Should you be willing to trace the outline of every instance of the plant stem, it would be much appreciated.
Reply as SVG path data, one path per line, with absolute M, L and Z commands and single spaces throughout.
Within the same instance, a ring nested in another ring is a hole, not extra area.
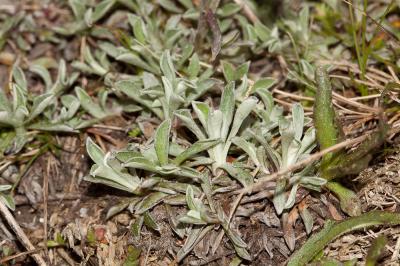
M 309 262 L 329 243 L 338 237 L 346 233 L 357 230 L 367 228 L 378 225 L 396 225 L 400 224 L 400 213 L 393 213 L 381 211 L 371 211 L 371 212 L 355 217 L 346 220 L 338 223 L 328 220 L 322 230 L 307 240 L 305 244 L 289 259 L 288 266 L 300 266 L 305 265 Z

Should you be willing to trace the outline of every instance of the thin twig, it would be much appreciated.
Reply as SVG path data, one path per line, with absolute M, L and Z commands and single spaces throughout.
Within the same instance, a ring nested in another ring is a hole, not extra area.
M 82 194 L 74 193 L 56 193 L 56 194 L 48 196 L 47 202 L 60 201 L 68 201 L 88 198 L 88 197 Z M 15 199 L 15 203 L 17 206 L 29 204 L 31 205 L 42 204 L 43 202 L 44 201 L 39 201 L 35 203 L 31 203 L 27 197 L 22 195 L 17 195 L 13 198 Z
M 61 258 L 66 262 L 68 263 L 68 265 L 72 266 L 76 265 L 75 261 L 73 260 L 63 248 L 57 248 L 56 251 Z
M 9 256 L 5 257 L 1 259 L 0 258 L 0 263 L 4 263 L 11 260 L 15 259 L 19 257 L 32 254 L 40 251 L 46 248 L 42 247 L 36 249 L 23 252 Z
M 50 167 L 51 157 L 50 157 L 47 162 L 47 167 L 43 177 L 43 223 L 44 237 L 44 241 L 45 247 L 47 247 L 46 242 L 47 244 L 48 224 L 48 189 L 49 181 Z M 46 259 L 48 259 L 48 250 L 47 248 L 45 249 Z
M 34 251 L 35 249 L 33 245 L 22 229 L 16 221 L 13 216 L 9 210 L 4 204 L 1 200 L 0 202 L 0 212 L 9 225 L 17 236 L 20 241 L 23 245 L 28 251 Z M 44 260 L 40 255 L 41 254 L 30 254 L 31 256 L 39 266 L 46 266 L 46 264 Z
M 232 218 L 235 212 L 240 203 L 240 202 L 243 197 L 244 193 L 240 193 L 237 197 L 231 209 L 228 219 L 228 227 Z M 221 230 L 214 243 L 213 246 L 211 254 L 214 254 L 219 245 L 222 240 L 225 233 L 225 231 L 223 230 Z
M 254 13 L 251 9 L 245 2 L 246 1 L 240 0 L 234 0 L 234 2 L 241 6 L 243 11 L 243 12 L 248 19 L 253 23 L 259 22 L 259 19 Z
M 311 155 L 307 158 L 299 162 L 277 172 L 270 175 L 265 176 L 259 179 L 258 182 L 245 188 L 238 190 L 237 193 L 241 193 L 248 194 L 262 190 L 265 183 L 268 182 L 279 179 L 280 177 L 303 167 L 310 164 L 319 159 L 323 156 L 327 154 L 344 148 L 351 145 L 357 144 L 363 141 L 368 138 L 371 134 L 366 134 L 359 137 L 351 139 L 346 140 L 319 152 L 315 153 Z

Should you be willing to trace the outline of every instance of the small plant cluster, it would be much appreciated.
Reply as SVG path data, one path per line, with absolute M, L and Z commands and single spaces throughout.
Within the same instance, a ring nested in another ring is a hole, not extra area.
M 250 86 L 246 76 L 248 67 L 241 71 L 234 69 L 231 64 L 223 63 L 223 71 L 227 83 L 224 88 L 217 108 L 206 102 L 196 101 L 198 88 L 186 87 L 187 81 L 176 76 L 175 62 L 169 51 L 165 51 L 160 58 L 161 84 L 154 77 L 154 88 L 150 91 L 156 91 L 158 86 L 162 90 L 151 99 L 146 88 L 139 88 L 140 82 L 149 83 L 145 79 L 151 74 L 143 74 L 143 80 L 129 79 L 117 82 L 115 86 L 136 101 L 141 107 L 146 108 L 163 120 L 155 131 L 154 135 L 145 143 L 133 143 L 125 149 L 106 153 L 89 138 L 86 145 L 89 156 L 95 162 L 86 180 L 111 186 L 134 194 L 132 201 L 123 203 L 110 209 L 108 218 L 127 207 L 137 216 L 139 232 L 142 219 L 152 219 L 149 211 L 157 204 L 163 203 L 173 206 L 184 206 L 188 212 L 169 224 L 180 237 L 187 236 L 187 241 L 178 256 L 179 261 L 193 248 L 193 241 L 212 225 L 221 225 L 241 258 L 249 260 L 250 256 L 240 235 L 231 225 L 228 217 L 216 200 L 217 195 L 254 184 L 259 178 L 285 168 L 307 157 L 315 147 L 315 131 L 310 124 L 310 119 L 305 118 L 301 104 L 294 104 L 290 115 L 284 115 L 282 108 L 274 105 L 272 96 L 268 89 L 274 83 L 269 79 L 259 80 Z M 278 215 L 294 206 L 297 189 L 301 186 L 319 191 L 326 180 L 316 176 L 314 165 L 310 165 L 300 171 L 289 174 L 277 182 L 273 200 Z M 312 220 L 306 219 L 305 223 L 312 223 Z M 195 231 L 193 225 L 198 225 Z M 235 80 L 239 80 L 237 87 Z

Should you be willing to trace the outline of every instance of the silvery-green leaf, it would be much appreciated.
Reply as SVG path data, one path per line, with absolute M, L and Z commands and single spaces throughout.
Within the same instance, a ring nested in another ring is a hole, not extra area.
M 181 56 L 177 64 L 179 70 L 182 66 L 189 58 L 192 54 L 194 50 L 194 46 L 191 44 L 187 44 L 182 48 L 183 50 L 181 54 Z
M 99 43 L 98 44 L 100 49 L 106 53 L 108 55 L 114 58 L 118 57 L 122 52 L 123 54 L 123 50 L 120 49 L 113 44 L 108 42 L 101 42 Z
M 228 82 L 235 81 L 236 79 L 236 70 L 232 64 L 227 61 L 222 60 L 221 62 L 222 64 L 223 75 L 224 75 L 226 81 Z
M 164 203 L 175 206 L 186 206 L 187 204 L 185 195 L 179 194 L 175 195 L 172 195 L 164 199 Z M 161 189 L 157 187 L 153 189 L 156 191 L 159 191 L 167 193 L 161 187 Z
M 168 217 L 169 224 L 173 231 L 177 234 L 179 238 L 183 239 L 185 235 L 184 227 L 180 226 L 179 227 L 179 223 L 176 217 L 176 214 L 171 207 L 167 204 L 165 206 Z M 163 201 L 166 202 L 166 199 Z
M 140 149 L 141 153 L 141 157 L 142 156 L 153 163 L 155 165 L 159 164 L 158 163 L 158 160 L 156 151 L 154 145 L 155 144 L 150 144 L 152 145 L 149 145 Z
M 184 244 L 177 254 L 177 261 L 178 263 L 182 261 L 191 251 L 200 240 L 210 231 L 214 228 L 214 224 L 206 227 L 192 227 Z
M 54 95 L 58 95 L 68 86 L 72 85 L 73 82 L 77 79 L 78 75 L 78 73 L 72 73 L 67 79 L 66 70 L 66 64 L 65 62 L 62 58 L 59 63 L 58 72 L 56 80 L 49 92 L 53 93 Z
M 198 75 L 201 68 L 200 65 L 200 61 L 198 56 L 197 53 L 194 53 L 190 60 L 190 61 L 189 65 L 187 69 L 187 73 L 189 74 L 189 78 L 192 79 L 196 78 Z
M 192 210 L 190 210 L 187 214 L 180 217 L 179 217 L 178 221 L 182 223 L 198 225 L 205 225 L 208 223 L 204 221 L 201 218 L 200 212 Z
M 301 59 L 300 62 L 300 66 L 303 74 L 310 80 L 314 80 L 316 78 L 314 77 L 315 71 L 315 67 L 313 67 L 310 63 L 303 59 Z
M 258 148 L 257 146 L 256 153 L 257 159 L 260 165 L 261 171 L 264 173 L 269 174 L 270 172 L 269 168 L 268 167 L 269 165 L 267 161 L 267 157 L 265 148 L 263 146 L 259 146 Z
M 174 46 L 179 39 L 180 38 L 186 33 L 182 30 L 169 30 L 168 32 L 167 39 L 165 41 L 165 47 L 169 49 L 174 48 Z
M 54 124 L 44 121 L 39 121 L 39 122 L 32 124 L 30 124 L 27 128 L 36 130 L 47 131 L 70 132 L 77 132 L 74 128 L 64 123 L 54 123 Z
M 207 122 L 209 118 L 208 118 L 210 113 L 210 109 L 208 105 L 202 102 L 192 102 L 192 107 L 201 123 L 204 129 L 207 129 Z
M 0 185 L 0 192 L 8 190 L 12 188 L 12 186 L 10 185 Z
M 46 91 L 48 91 L 52 85 L 52 80 L 49 71 L 44 67 L 40 65 L 36 64 L 29 66 L 29 70 L 34 73 L 38 75 L 42 78 L 45 83 Z
M 168 162 L 169 140 L 169 136 L 171 128 L 171 121 L 172 120 L 168 119 L 163 122 L 160 125 L 157 129 L 155 134 L 155 138 L 154 145 L 158 159 L 159 162 L 161 166 L 166 165 Z
M 118 169 L 112 168 L 107 164 L 107 159 L 106 157 L 101 165 L 97 164 L 93 165 L 90 171 L 90 175 L 83 178 L 88 181 L 96 183 L 100 183 L 126 191 L 131 193 L 135 193 L 139 185 L 139 180 L 137 176 L 133 176 L 125 172 L 118 171 Z
M 20 86 L 16 84 L 12 84 L 13 100 L 13 108 L 15 117 L 13 118 L 19 119 L 23 119 L 23 117 L 28 115 L 30 113 L 29 112 L 26 106 L 27 102 L 27 100 L 23 90 Z
M 247 74 L 249 70 L 250 65 L 250 61 L 246 62 L 239 66 L 236 70 L 235 76 L 236 80 L 241 80 L 239 79 L 243 78 L 243 76 L 247 75 Z
M 129 151 L 123 150 L 125 151 L 118 151 L 115 156 L 117 159 L 124 163 L 128 162 L 131 159 L 137 157 L 142 157 L 141 153 L 137 151 Z
M 133 236 L 136 238 L 140 238 L 141 230 L 143 223 L 144 219 L 142 215 L 139 215 L 141 216 L 137 217 L 134 223 L 131 228 Z
M 248 24 L 246 25 L 245 26 L 245 31 L 243 32 L 244 38 L 248 40 L 251 43 L 256 43 L 257 41 L 257 33 L 256 35 L 255 27 L 252 25 Z
M 130 160 L 123 164 L 125 168 L 126 167 L 130 167 L 132 168 L 145 170 L 151 172 L 159 172 L 159 170 L 157 170 L 156 166 L 153 162 L 148 159 L 144 157 L 134 157 L 130 159 Z
M 75 91 L 77 96 L 80 101 L 82 107 L 90 114 L 94 117 L 100 119 L 106 117 L 107 115 L 101 107 L 93 101 L 91 97 L 86 93 L 86 91 L 79 87 L 75 87 Z
M 101 90 L 98 94 L 99 103 L 101 108 L 104 110 L 106 109 L 106 104 L 108 96 L 108 92 L 105 90 Z
M 207 126 L 207 131 L 210 138 L 214 138 L 216 139 L 221 137 L 221 132 L 223 120 L 223 115 L 221 111 L 219 110 L 213 110 L 215 111 L 211 111 L 208 117 Z M 210 157 L 212 158 L 216 161 L 216 165 L 215 165 L 213 170 L 215 171 L 217 167 L 226 161 L 226 159 L 223 153 L 223 145 L 222 143 L 217 145 L 209 151 Z
M 107 74 L 108 70 L 96 60 L 93 56 L 89 47 L 87 45 L 84 50 L 83 57 L 84 55 L 85 60 L 94 71 L 92 71 L 98 75 L 103 76 Z
M 241 5 L 234 3 L 229 3 L 222 6 L 222 7 L 217 10 L 217 14 L 222 17 L 228 17 L 233 15 L 240 11 L 242 7 Z
M 309 212 L 307 208 L 300 208 L 300 215 L 302 219 L 306 229 L 306 233 L 309 234 L 312 232 L 313 225 L 314 221 L 312 216 L 310 212 Z
M 4 94 L 3 88 L 0 88 L 0 111 L 6 111 L 6 113 L 8 113 L 12 112 L 10 103 L 9 102 L 8 97 L 7 99 L 5 92 Z
M 75 96 L 71 95 L 65 95 L 61 96 L 61 102 L 67 109 L 68 107 L 68 112 L 66 118 L 67 119 L 69 119 L 73 117 L 78 110 L 81 105 L 81 104 L 77 98 Z
M 2 156 L 6 151 L 11 149 L 14 138 L 16 134 L 14 130 L 6 131 L 4 130 L 1 134 L 0 151 L 0 156 Z
M 238 233 L 234 230 L 228 227 L 230 225 L 224 225 L 224 228 L 226 233 L 229 238 L 233 243 L 236 246 L 243 248 L 247 248 L 247 244 L 241 239 Z
M 235 85 L 234 82 L 229 82 L 225 88 L 224 89 L 221 97 L 220 110 L 221 111 L 223 115 L 223 119 L 220 138 L 221 137 L 224 141 L 225 140 L 228 134 L 229 129 L 232 122 L 235 106 L 235 102 L 234 89 Z
M 175 85 L 176 81 L 175 82 L 176 78 L 175 70 L 171 55 L 169 50 L 167 50 L 161 55 L 160 62 L 160 67 L 162 71 L 162 72 L 165 76 L 171 83 L 173 85 Z
M 15 205 L 14 199 L 11 195 L 0 193 L 0 199 L 10 210 L 14 211 L 16 206 Z
M 214 163 L 215 161 L 213 159 L 206 157 L 197 157 L 193 159 L 193 161 L 185 163 L 185 166 L 190 167 L 194 167 L 206 165 L 210 165 Z
M 99 146 L 96 143 L 95 144 L 89 136 L 86 141 L 86 149 L 89 156 L 95 163 L 99 165 L 103 165 L 104 164 L 104 160 L 105 154 Z
M 196 80 L 196 82 L 193 87 L 193 91 L 188 91 L 188 93 L 186 99 L 185 107 L 186 107 L 192 102 L 196 100 L 207 92 L 209 89 L 213 87 L 213 86 L 216 82 L 216 80 L 207 78 L 208 79 L 202 79 L 200 78 Z
M 91 175 L 87 175 L 83 177 L 83 180 L 94 183 L 101 184 L 118 189 L 124 191 L 131 193 L 135 192 L 131 188 L 121 184 L 113 180 L 105 178 L 101 176 L 96 175 L 95 177 Z M 93 165 L 92 168 L 94 173 L 97 169 L 103 169 L 104 171 L 104 168 L 98 167 L 96 166 L 98 165 Z
M 303 185 L 309 184 L 315 186 L 320 186 L 318 187 L 325 185 L 327 181 L 326 179 L 318 177 L 319 176 L 302 176 L 299 182 Z
M 54 99 L 54 95 L 50 93 L 46 93 L 38 96 L 34 98 L 33 102 L 33 106 L 30 114 L 28 120 L 31 120 L 35 118 L 39 115 L 52 103 Z
M 144 87 L 144 89 L 148 89 L 154 87 L 159 86 L 160 84 L 159 80 L 156 78 L 154 74 L 148 72 L 144 72 L 142 76 L 143 83 Z
M 254 84 L 251 91 L 256 92 L 259 90 L 265 90 L 265 91 L 272 87 L 276 82 L 276 79 L 272 78 L 264 78 L 257 80 Z
M 192 186 L 189 185 L 187 188 L 186 193 L 186 201 L 188 206 L 190 210 L 195 210 L 193 211 L 199 210 L 198 206 L 196 205 L 194 195 Z M 200 213 L 198 218 L 200 219 Z
M 78 19 L 79 19 L 83 18 L 84 12 L 85 14 L 86 6 L 83 1 L 77 0 L 68 0 L 68 3 L 71 8 L 73 12 L 75 17 Z
M 146 211 L 143 216 L 144 220 L 143 221 L 146 226 L 147 227 L 152 229 L 159 232 L 160 228 L 157 223 L 156 223 L 154 219 L 148 211 Z
M 207 131 L 210 138 L 219 138 L 221 137 L 221 133 L 222 125 L 224 119 L 223 114 L 220 110 L 213 110 L 215 111 L 211 111 L 208 117 L 207 126 Z
M 115 83 L 115 88 L 120 91 L 121 91 L 125 94 L 130 98 L 137 102 L 156 114 L 159 118 L 163 118 L 163 116 L 164 116 L 159 108 L 153 108 L 152 104 L 154 102 L 147 98 L 142 97 L 141 94 L 141 88 L 137 81 L 133 80 L 122 80 Z
M 273 200 L 272 200 L 276 211 L 279 216 L 283 211 L 285 207 L 286 199 L 285 191 L 286 185 L 286 181 L 285 179 L 281 179 L 277 181 L 277 182 L 274 194 Z
M 201 173 L 200 173 L 194 169 L 185 166 L 181 166 L 181 167 L 177 169 L 174 173 L 174 175 L 179 176 L 190 178 L 194 180 L 195 181 L 199 182 L 200 176 L 201 178 Z
M 173 191 L 172 195 L 173 194 L 176 192 L 185 194 L 187 190 L 187 188 L 190 184 L 185 183 L 168 181 L 164 179 L 165 180 L 163 180 L 157 184 L 157 187 L 160 187 L 171 190 Z M 197 196 L 199 197 L 201 193 L 201 190 L 196 186 L 192 186 L 193 191 L 195 196 Z
M 268 39 L 270 39 L 271 34 L 271 30 L 265 26 L 265 25 L 260 22 L 256 22 L 255 25 L 255 31 L 259 39 L 264 42 L 268 41 Z
M 182 110 L 175 111 L 175 114 L 189 130 L 193 132 L 199 140 L 205 139 L 206 138 L 204 134 L 193 119 L 193 118 L 188 109 L 180 109 Z
M 85 73 L 90 74 L 97 74 L 101 75 L 101 73 L 99 73 L 92 69 L 90 66 L 85 63 L 77 61 L 75 61 L 71 63 L 71 65 L 73 68 Z
M 235 91 L 235 95 L 238 99 L 242 99 L 248 96 L 247 94 L 249 93 L 249 83 L 247 75 L 246 77 L 245 75 L 242 79 L 240 84 Z
M 284 208 L 287 209 L 288 209 L 292 208 L 294 204 L 296 199 L 296 195 L 298 188 L 298 183 L 297 183 L 293 185 L 290 192 Z
M 13 141 L 13 145 L 10 152 L 13 153 L 17 153 L 22 150 L 22 149 L 24 146 L 28 141 L 28 136 L 25 128 L 21 127 L 16 127 L 15 130 L 16 134 Z
M 232 137 L 232 142 L 237 146 L 247 153 L 256 166 L 260 166 L 260 163 L 257 156 L 256 149 L 255 145 L 254 144 L 247 141 L 244 138 L 240 137 L 234 137 L 233 139 Z
M 227 163 L 224 164 L 220 166 L 220 167 L 229 173 L 229 175 L 233 177 L 237 180 L 245 187 L 246 187 L 252 184 L 253 182 L 253 177 L 251 174 L 239 167 L 236 167 L 231 164 Z
M 160 192 L 154 192 L 145 197 L 137 206 L 136 209 L 136 214 L 142 214 L 155 206 L 161 202 L 168 194 Z
M 107 212 L 106 216 L 106 220 L 110 219 L 113 216 L 121 212 L 127 208 L 129 206 L 130 202 L 124 202 L 120 203 L 111 207 Z
M 181 17 L 180 15 L 173 15 L 169 17 L 166 23 L 165 28 L 169 32 L 178 30 L 179 29 L 176 29 L 180 27 Z
M 135 54 L 131 51 L 126 53 L 121 54 L 116 57 L 116 60 L 124 62 L 136 66 L 145 70 L 151 72 L 155 74 L 159 74 L 159 70 L 150 65 L 143 60 L 136 54 Z
M 85 27 L 92 27 L 94 21 L 93 20 L 93 10 L 94 9 L 91 8 L 87 9 L 84 15 L 82 22 L 86 23 L 85 24 Z
M 179 175 L 178 173 L 180 169 L 180 168 L 175 165 L 169 164 L 162 166 L 156 166 L 156 172 L 166 175 L 175 174 Z
M 167 117 L 171 117 L 173 113 L 173 111 L 177 110 L 185 101 L 183 97 L 179 95 L 179 92 L 175 91 L 173 85 L 167 78 L 163 76 L 162 79 L 164 89 L 165 97 L 159 99 L 163 107 L 164 115 Z
M 237 256 L 235 256 L 230 262 L 228 266 L 240 266 L 242 261 L 242 259 Z
M 179 165 L 188 159 L 197 154 L 203 151 L 205 151 L 221 142 L 221 140 L 219 139 L 207 139 L 205 140 L 200 140 L 196 142 L 183 152 L 176 157 L 173 161 L 174 164 Z
M 252 136 L 258 141 L 262 144 L 270 160 L 271 161 L 273 162 L 276 169 L 280 169 L 282 164 L 282 159 L 279 154 L 279 153 L 274 150 L 271 146 L 263 137 L 258 135 L 251 131 L 250 131 Z
M 294 136 L 296 140 L 300 141 L 301 138 L 303 134 L 304 120 L 304 111 L 301 105 L 301 104 L 296 103 L 298 104 L 294 104 L 292 108 L 292 120 L 294 132 Z
M 178 144 L 174 142 L 170 142 L 169 149 L 169 155 L 171 155 L 175 157 L 176 157 L 185 151 L 187 148 Z
M 132 14 L 128 14 L 128 20 L 130 24 L 133 29 L 133 32 L 135 37 L 140 43 L 144 44 L 146 43 L 147 35 L 146 28 L 143 21 L 139 16 Z
M 164 8 L 168 11 L 176 13 L 181 13 L 183 12 L 182 9 L 177 6 L 174 1 L 168 0 L 158 0 L 157 2 Z
M 97 5 L 96 6 L 91 17 L 92 17 L 93 22 L 96 22 L 102 18 L 114 5 L 117 1 L 115 0 L 103 0 Z
M 235 136 L 236 136 L 244 120 L 251 112 L 255 107 L 258 101 L 257 98 L 253 97 L 249 97 L 242 102 L 237 109 L 235 114 L 231 129 L 229 134 L 228 139 L 229 140 Z
M 300 156 L 301 155 L 304 154 L 308 154 L 311 152 L 315 145 L 315 138 L 316 140 L 315 129 L 313 128 L 309 128 L 305 133 L 301 142 L 301 147 L 299 151 Z
M 274 102 L 272 94 L 267 90 L 265 89 L 260 88 L 260 89 L 254 91 L 257 93 L 257 94 L 261 99 L 265 107 L 265 109 L 268 115 L 271 113 L 274 106 Z M 269 116 L 268 119 L 269 121 Z
M 26 95 L 28 91 L 27 90 L 27 82 L 23 71 L 20 67 L 16 66 L 14 66 L 12 71 L 14 81 L 19 87 L 23 94 Z
M 189 9 L 194 7 L 192 1 L 190 0 L 178 0 L 178 2 L 182 4 L 186 9 Z
M 295 135 L 292 124 L 285 118 L 281 118 L 279 121 L 279 130 L 281 137 L 281 143 L 282 163 L 281 167 L 285 168 L 292 164 L 297 155 L 298 150 L 292 149 L 293 145 L 298 144 L 297 146 L 300 147 L 300 144 L 296 141 L 294 137 Z

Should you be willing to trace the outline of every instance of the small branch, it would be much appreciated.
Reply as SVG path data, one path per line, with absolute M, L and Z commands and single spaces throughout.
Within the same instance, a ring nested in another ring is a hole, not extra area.
M 6 262 L 22 256 L 29 255 L 33 254 L 34 253 L 38 252 L 46 248 L 42 247 L 42 248 L 38 248 L 33 250 L 23 252 L 13 255 L 5 257 L 1 259 L 0 258 L 0 263 L 4 263 Z
M 314 154 L 311 155 L 307 158 L 282 170 L 270 175 L 265 176 L 259 179 L 257 183 L 237 191 L 239 193 L 249 194 L 255 192 L 261 191 L 265 183 L 275 180 L 279 179 L 280 177 L 285 175 L 289 173 L 304 167 L 318 160 L 327 154 L 344 148 L 351 145 L 357 144 L 363 141 L 368 138 L 371 134 L 367 134 L 356 138 L 346 140 Z
M 0 212 L 9 225 L 17 236 L 20 241 L 27 250 L 31 252 L 35 250 L 34 246 L 33 245 L 22 229 L 16 221 L 13 216 L 9 210 L 4 204 L 1 200 L 0 202 Z M 43 258 L 38 254 L 31 254 L 31 256 L 39 266 L 46 266 L 46 264 Z
M 248 19 L 253 23 L 255 23 L 259 21 L 258 17 L 257 17 L 251 9 L 245 2 L 246 1 L 240 0 L 234 0 L 234 2 L 241 6 L 243 10 L 243 12 Z

